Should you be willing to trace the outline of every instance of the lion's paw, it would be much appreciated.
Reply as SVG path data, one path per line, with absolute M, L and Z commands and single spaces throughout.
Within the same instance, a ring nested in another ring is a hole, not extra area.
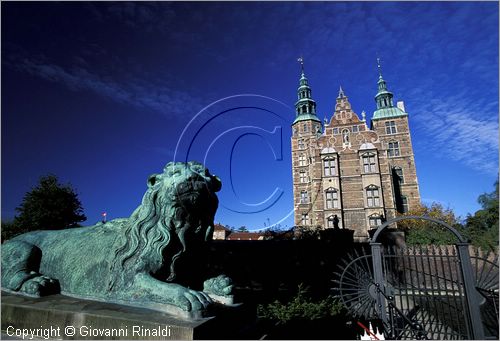
M 220 296 L 228 296 L 232 294 L 233 287 L 232 280 L 228 277 L 224 275 L 220 275 L 217 277 L 209 279 L 204 282 L 204 291 L 208 293 L 214 294 Z
M 58 280 L 46 276 L 40 275 L 30 279 L 23 283 L 23 284 L 19 290 L 29 295 L 40 297 L 40 296 L 44 296 L 52 294 L 56 294 L 60 292 L 60 286 Z
M 184 292 L 180 295 L 178 304 L 183 310 L 188 311 L 197 311 L 206 309 L 209 305 L 213 303 L 212 299 L 205 293 L 199 291 L 188 289 L 186 288 Z

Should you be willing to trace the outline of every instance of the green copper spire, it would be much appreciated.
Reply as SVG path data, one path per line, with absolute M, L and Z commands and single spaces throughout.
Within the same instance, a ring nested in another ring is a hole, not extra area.
M 379 78 L 377 83 L 378 87 L 378 91 L 375 96 L 375 100 L 377 105 L 377 110 L 375 111 L 372 119 L 388 118 L 391 117 L 405 116 L 408 114 L 393 105 L 393 93 L 387 90 L 387 82 L 383 79 L 381 69 L 380 60 L 381 59 L 377 58 L 377 63 L 379 74 Z
M 299 86 L 297 91 L 298 99 L 295 104 L 296 112 L 296 118 L 293 123 L 294 124 L 297 122 L 305 120 L 313 120 L 319 122 L 321 122 L 319 118 L 316 115 L 316 102 L 312 99 L 311 94 L 311 90 L 304 72 L 304 61 L 302 57 L 297 59 L 301 66 L 301 76 L 299 82 Z

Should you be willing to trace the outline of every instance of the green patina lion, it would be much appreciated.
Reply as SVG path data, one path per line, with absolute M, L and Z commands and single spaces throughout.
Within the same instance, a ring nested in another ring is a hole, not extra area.
M 148 188 L 139 207 L 126 219 L 118 219 L 88 227 L 51 231 L 36 231 L 24 234 L 5 242 L 2 247 L 1 278 L 3 289 L 28 295 L 37 296 L 59 293 L 84 298 L 142 306 L 162 310 L 171 311 L 172 306 L 179 308 L 193 317 L 198 316 L 213 302 L 211 297 L 229 297 L 232 287 L 229 279 L 223 275 L 205 282 L 204 292 L 193 290 L 176 283 L 177 269 L 176 264 L 185 256 L 194 252 L 212 237 L 214 216 L 219 203 L 215 193 L 221 189 L 221 181 L 198 162 L 179 163 L 170 162 L 165 167 L 163 173 L 150 176 L 148 180 Z

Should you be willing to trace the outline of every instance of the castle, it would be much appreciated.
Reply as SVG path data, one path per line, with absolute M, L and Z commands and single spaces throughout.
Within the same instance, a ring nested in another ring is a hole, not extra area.
M 310 86 L 304 72 L 303 62 L 301 58 L 302 70 L 298 90 L 298 99 L 295 105 L 296 117 L 292 125 L 291 149 L 292 157 L 295 225 L 314 228 L 346 228 L 354 230 L 354 237 L 358 242 L 367 240 L 369 230 L 396 216 L 397 212 L 404 213 L 421 202 L 407 114 L 402 101 L 393 104 L 393 95 L 388 89 L 379 68 L 378 91 L 375 97 L 376 109 L 368 126 L 364 110 L 361 120 L 353 110 L 345 92 L 340 88 L 332 117 L 322 123 L 316 112 L 316 103 L 313 99 Z

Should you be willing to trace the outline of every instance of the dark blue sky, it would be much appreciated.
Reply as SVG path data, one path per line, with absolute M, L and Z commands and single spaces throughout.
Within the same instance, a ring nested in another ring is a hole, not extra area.
M 384 77 L 397 100 L 404 100 L 409 115 L 421 193 L 424 202 L 439 201 L 463 216 L 478 209 L 477 196 L 492 190 L 498 171 L 498 2 L 326 2 L 220 3 L 156 2 L 28 3 L 2 2 L 2 218 L 11 218 L 24 195 L 44 173 L 52 173 L 77 188 L 90 225 L 99 220 L 101 212 L 108 211 L 108 218 L 129 216 L 142 198 L 149 174 L 160 171 L 169 160 L 186 158 L 202 161 L 224 181 L 216 221 L 234 226 L 248 225 L 252 229 L 279 222 L 284 226 L 294 225 L 289 213 L 293 209 L 290 158 L 290 133 L 299 75 L 298 56 L 302 55 L 320 117 L 331 117 L 338 89 L 341 84 L 359 116 L 363 109 L 371 119 L 378 76 L 375 57 L 380 55 Z

